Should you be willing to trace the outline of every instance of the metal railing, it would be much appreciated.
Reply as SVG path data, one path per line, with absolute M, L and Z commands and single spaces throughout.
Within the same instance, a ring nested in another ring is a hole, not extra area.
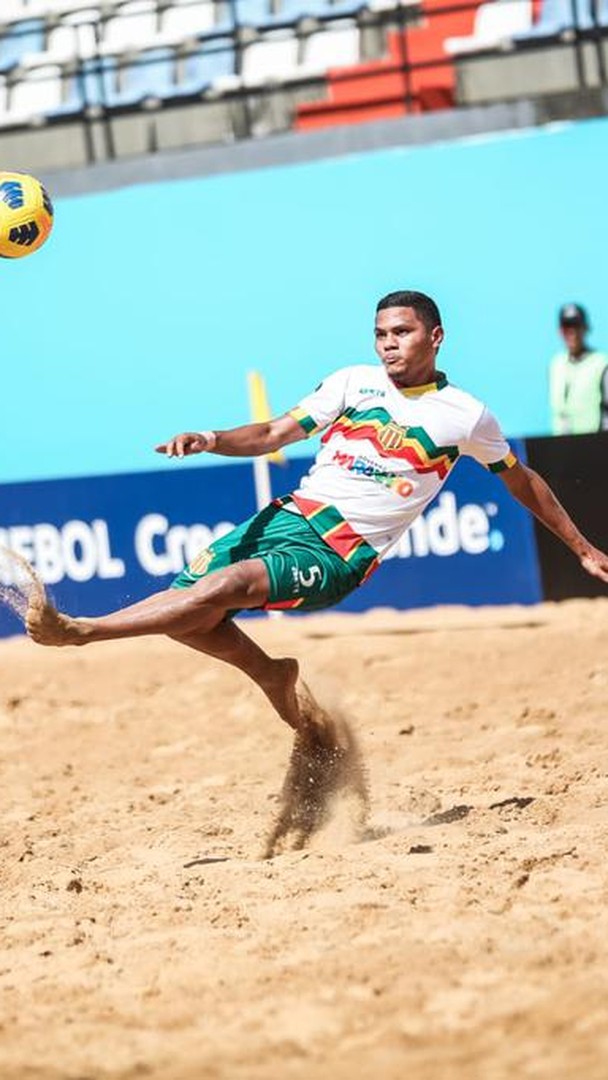
M 111 19 L 141 19 L 141 14 L 121 13 L 121 4 L 105 5 L 100 18 L 72 25 L 65 14 L 49 16 L 39 21 L 45 44 L 56 28 L 70 26 L 74 33 L 74 55 L 53 59 L 53 51 L 27 55 L 2 67 L 7 45 L 32 36 L 32 17 L 22 24 L 0 26 L 0 138 L 3 128 L 21 129 L 82 124 L 88 161 L 117 156 L 114 126 L 125 115 L 140 114 L 149 131 L 147 150 L 154 151 L 159 145 L 155 124 L 158 117 L 171 108 L 223 103 L 234 111 L 225 133 L 226 141 L 260 134 L 260 118 L 267 109 L 266 129 L 273 131 L 272 106 L 280 97 L 285 107 L 273 130 L 288 130 L 310 102 L 326 99 L 319 110 L 327 122 L 348 122 L 350 116 L 366 114 L 370 118 L 386 109 L 405 114 L 430 108 L 428 91 L 435 73 L 437 86 L 445 91 L 439 102 L 443 107 L 469 104 L 461 92 L 462 75 L 482 63 L 496 66 L 497 95 L 492 100 L 500 100 L 501 71 L 506 70 L 506 59 L 537 57 L 556 49 L 568 51 L 574 70 L 572 90 L 607 85 L 608 3 L 604 0 L 590 0 L 582 13 L 576 0 L 570 0 L 567 24 L 543 32 L 542 21 L 529 33 L 485 43 L 477 50 L 449 55 L 443 43 L 454 20 L 466 16 L 471 29 L 480 3 L 463 2 L 435 6 L 432 0 L 384 7 L 332 5 L 313 0 L 315 15 L 302 11 L 296 19 L 268 6 L 268 18 L 254 22 L 244 19 L 241 0 L 214 0 L 216 23 L 204 31 L 173 40 L 163 35 L 163 18 L 172 5 L 164 0 L 149 5 L 157 30 L 151 38 L 110 51 L 105 32 Z M 331 71 L 330 80 L 339 100 L 327 100 L 327 73 L 296 66 L 288 76 L 269 70 L 255 79 L 247 78 L 247 51 L 263 41 L 295 41 L 302 57 L 312 33 L 349 26 L 357 33 L 364 47 L 357 63 Z M 164 86 L 156 92 L 153 85 L 130 97 L 123 92 L 129 75 L 166 64 Z M 231 78 L 203 79 L 204 58 L 225 55 Z M 416 43 L 422 33 L 435 40 L 436 51 L 420 56 Z M 201 80 L 188 84 L 182 76 L 185 68 L 199 60 Z M 80 45 L 82 26 L 90 31 L 86 51 Z M 519 86 L 509 84 L 504 97 L 518 97 Z M 23 98 L 27 104 L 29 89 L 30 111 L 13 107 Z M 102 148 L 94 137 L 93 128 L 102 133 Z M 524 0 L 492 0 L 497 5 Z M 50 92 L 46 109 L 44 87 Z M 158 50 L 166 49 L 165 61 Z M 201 142 L 209 141 L 202 130 Z

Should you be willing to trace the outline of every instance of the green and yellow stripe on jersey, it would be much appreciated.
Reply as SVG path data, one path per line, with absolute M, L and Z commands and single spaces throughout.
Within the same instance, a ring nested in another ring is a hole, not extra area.
M 300 407 L 289 410 L 288 415 L 294 418 L 303 429 L 307 436 L 310 436 L 317 433 L 321 430 L 323 425 L 318 425 L 317 422 Z
M 512 468 L 517 464 L 517 457 L 510 450 L 505 458 L 495 463 L 490 464 L 486 467 L 493 473 L 499 473 Z
M 438 446 L 423 427 L 410 427 L 399 425 L 387 410 L 381 407 L 360 411 L 353 407 L 348 407 L 334 422 L 322 437 L 323 444 L 338 433 L 347 439 L 366 439 L 370 441 L 379 455 L 383 457 L 407 460 L 418 473 L 435 472 L 441 479 L 445 478 L 459 456 L 459 449 L 456 445 Z
M 369 440 L 381 457 L 407 460 L 418 473 L 435 473 L 443 480 L 461 455 L 457 445 L 438 446 L 422 426 L 400 426 L 387 410 L 380 407 L 366 410 L 358 410 L 354 407 L 348 407 L 322 435 L 322 443 L 326 443 L 336 434 L 346 439 Z M 309 436 L 316 433 L 322 429 L 313 418 L 299 407 L 289 412 Z M 491 471 L 500 472 L 513 467 L 517 459 L 510 451 L 505 458 L 488 466 Z

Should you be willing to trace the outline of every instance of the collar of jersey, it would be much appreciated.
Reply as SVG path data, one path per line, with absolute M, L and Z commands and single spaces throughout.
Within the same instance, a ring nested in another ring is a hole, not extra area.
M 418 397 L 431 392 L 439 391 L 448 385 L 448 380 L 446 375 L 442 372 L 437 372 L 437 379 L 433 382 L 412 387 L 402 388 L 395 387 L 402 396 L 409 397 Z

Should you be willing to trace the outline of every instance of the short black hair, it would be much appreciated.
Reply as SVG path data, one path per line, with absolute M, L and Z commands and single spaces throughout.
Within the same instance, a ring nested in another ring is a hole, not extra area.
M 391 292 L 385 296 L 378 302 L 376 312 L 393 307 L 410 307 L 415 310 L 417 314 L 429 330 L 442 325 L 440 313 L 437 304 L 428 296 L 421 292 L 409 290 Z

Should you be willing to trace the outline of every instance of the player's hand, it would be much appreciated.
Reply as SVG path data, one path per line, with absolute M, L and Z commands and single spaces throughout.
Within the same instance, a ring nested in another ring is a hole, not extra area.
M 608 583 L 608 555 L 589 544 L 589 548 L 580 556 L 580 562 L 582 566 L 590 575 L 594 576 L 607 583 Z
M 175 436 L 166 442 L 155 447 L 156 452 L 165 454 L 169 457 L 182 457 L 203 452 L 209 448 L 209 442 L 204 433 L 198 432 L 187 432 Z

